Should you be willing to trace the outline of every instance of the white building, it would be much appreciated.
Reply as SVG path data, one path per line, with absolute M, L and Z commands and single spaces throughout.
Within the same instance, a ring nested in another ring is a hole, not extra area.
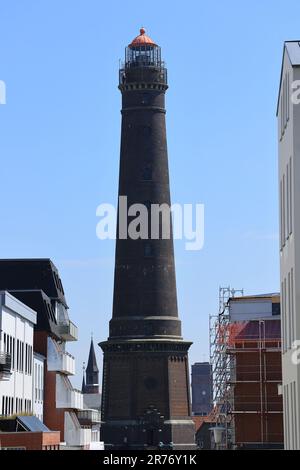
M 280 293 L 271 293 L 269 294 L 265 294 L 249 296 L 235 297 L 230 298 L 228 303 L 229 309 L 230 322 L 239 322 L 257 320 L 273 319 L 275 320 L 280 319 Z
M 37 417 L 43 422 L 44 393 L 44 365 L 45 357 L 35 352 L 34 351 L 33 360 L 33 373 L 34 371 L 33 380 L 33 390 L 32 394 L 33 398 L 33 414 Z
M 2 327 L 5 345 L 0 352 L 0 376 L 10 380 L 0 381 L 0 407 L 3 399 L 3 405 L 0 412 L 6 415 L 21 411 L 35 414 L 49 429 L 60 431 L 61 447 L 66 448 L 100 448 L 99 433 L 92 425 L 100 421 L 98 410 L 90 410 L 92 423 L 86 424 L 86 414 L 82 425 L 78 417 L 83 409 L 83 394 L 73 387 L 69 377 L 75 375 L 75 359 L 67 350 L 68 341 L 77 341 L 78 335 L 77 328 L 70 320 L 62 283 L 57 269 L 49 259 L 8 259 L 0 261 L 0 290 L 9 290 L 9 294 L 3 292 L 3 316 Z M 10 354 L 13 350 L 13 367 L 21 367 L 22 373 L 18 370 L 10 376 Z M 14 325 L 13 319 L 7 320 L 8 313 L 16 317 Z M 35 352 L 33 357 L 33 328 Z
M 4 291 L 0 291 L 0 328 L 1 332 L 0 343 L 0 349 L 2 356 L 6 361 L 10 357 L 11 361 L 10 374 L 8 373 L 0 379 L 0 415 L 5 416 L 22 413 L 32 413 L 33 400 L 32 396 L 33 384 L 33 338 L 34 326 L 36 323 L 36 312 L 8 293 Z
M 300 44 L 297 40 L 284 43 L 283 57 L 277 110 L 278 124 L 279 160 L 280 225 L 280 253 L 282 332 L 283 358 L 282 362 L 283 372 L 284 428 L 286 449 L 300 449 L 300 365 L 293 361 L 293 342 L 300 339 L 300 192 L 300 117 L 299 92 L 295 90 L 295 85 L 299 87 L 300 73 Z

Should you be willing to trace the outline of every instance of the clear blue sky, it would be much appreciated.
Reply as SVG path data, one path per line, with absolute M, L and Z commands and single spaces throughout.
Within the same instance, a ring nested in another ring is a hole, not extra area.
M 279 290 L 276 106 L 283 40 L 300 38 L 300 1 L 171 1 L 154 0 L 150 2 L 82 0 L 15 0 L 11 2 L 0 0 L 0 77 L 7 85 L 7 104 L 0 107 L 0 190 L 1 212 L 0 257 L 51 257 L 61 272 L 72 319 L 79 327 L 80 338 L 77 344 L 69 344 L 69 351 L 76 355 L 78 376 L 73 382 L 80 384 L 81 362 L 87 358 L 91 330 L 97 342 L 107 337 L 112 304 L 114 241 L 99 241 L 96 237 L 96 207 L 103 202 L 115 203 L 117 196 L 120 126 L 120 94 L 117 88 L 119 58 L 123 58 L 124 48 L 143 25 L 151 37 L 161 45 L 168 68 L 170 87 L 167 94 L 167 123 L 172 200 L 181 203 L 201 202 L 206 206 L 205 246 L 201 252 L 185 252 L 183 242 L 176 242 L 178 297 L 185 338 L 193 341 L 190 363 L 208 357 L 208 316 L 218 309 L 218 285 L 242 286 L 248 294 Z

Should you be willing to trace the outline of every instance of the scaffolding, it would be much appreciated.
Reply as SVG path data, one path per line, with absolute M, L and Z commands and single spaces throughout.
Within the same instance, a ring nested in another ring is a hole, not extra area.
M 220 448 L 228 448 L 233 440 L 233 428 L 231 424 L 231 405 L 232 401 L 230 384 L 232 375 L 233 363 L 233 357 L 227 353 L 229 334 L 229 325 L 230 321 L 229 308 L 229 299 L 235 297 L 237 294 L 243 296 L 244 292 L 243 289 L 236 289 L 229 287 L 219 287 L 219 312 L 209 317 L 210 358 L 212 369 L 213 399 L 214 420 L 216 424 L 224 428 L 223 439 Z
M 219 287 L 219 314 L 210 316 L 210 358 L 212 369 L 214 420 L 223 431 L 219 449 L 227 449 L 240 442 L 241 438 L 236 433 L 236 418 L 240 423 L 241 416 L 255 415 L 260 422 L 260 436 L 255 444 L 260 445 L 279 442 L 280 429 L 276 435 L 268 424 L 271 416 L 282 413 L 282 406 L 273 387 L 281 381 L 281 365 L 280 361 L 281 341 L 280 332 L 272 327 L 273 321 L 269 319 L 258 318 L 251 320 L 232 322 L 230 318 L 229 300 L 237 295 L 244 296 L 243 290 Z M 271 363 L 268 359 L 270 353 L 279 354 L 278 362 Z M 242 444 L 249 444 L 242 439 Z M 249 388 L 244 389 L 243 385 Z

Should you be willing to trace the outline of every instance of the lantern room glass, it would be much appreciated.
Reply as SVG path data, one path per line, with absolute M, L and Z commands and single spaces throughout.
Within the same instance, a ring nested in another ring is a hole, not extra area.
M 125 64 L 126 68 L 137 67 L 160 67 L 163 65 L 161 59 L 161 48 L 156 45 L 139 45 L 137 46 L 127 46 L 125 54 Z

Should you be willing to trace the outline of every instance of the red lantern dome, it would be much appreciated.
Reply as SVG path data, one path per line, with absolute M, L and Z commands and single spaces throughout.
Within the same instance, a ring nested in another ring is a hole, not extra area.
M 135 38 L 133 40 L 129 45 L 128 47 L 132 47 L 147 46 L 156 46 L 156 44 L 150 37 L 145 34 L 145 30 L 146 29 L 142 28 L 140 30 L 140 35 L 139 35 Z

